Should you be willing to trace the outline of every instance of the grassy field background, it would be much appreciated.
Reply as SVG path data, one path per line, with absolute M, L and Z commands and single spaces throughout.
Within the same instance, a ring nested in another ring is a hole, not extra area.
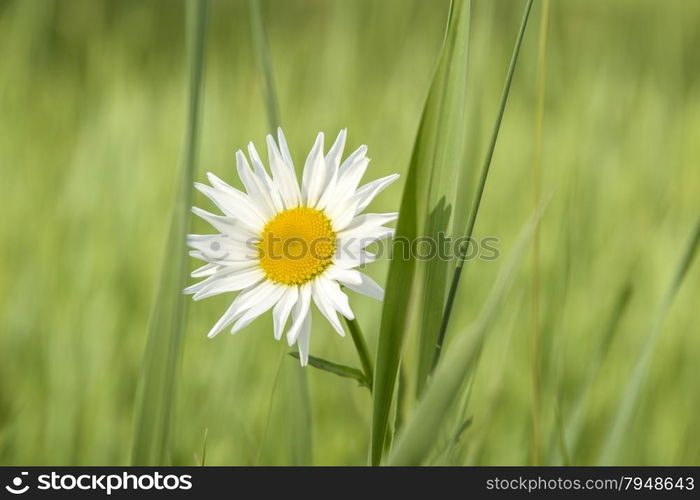
M 0 225 L 0 465 L 127 464 L 130 459 L 136 389 L 176 186 L 186 120 L 187 79 L 184 2 L 120 0 L 0 0 L 0 196 L 4 211 Z M 677 0 L 553 0 L 550 15 L 542 155 L 542 193 L 552 197 L 540 230 L 539 315 L 533 319 L 533 263 L 526 258 L 481 356 L 473 381 L 468 412 L 451 420 L 474 419 L 448 454 L 435 453 L 432 462 L 468 464 L 599 464 L 611 422 L 700 212 L 700 3 Z M 347 126 L 350 147 L 367 144 L 372 159 L 366 180 L 406 170 L 422 107 L 443 36 L 449 2 L 434 0 L 267 0 L 263 5 L 283 126 L 297 164 L 302 161 L 319 129 L 331 136 Z M 207 464 L 365 464 L 371 416 L 371 396 L 352 382 L 307 368 L 310 426 L 289 420 L 287 408 L 305 398 L 286 389 L 290 373 L 300 369 L 285 345 L 273 341 L 270 314 L 235 336 L 204 337 L 231 297 L 216 297 L 188 306 L 184 353 L 177 380 L 172 462 L 181 466 L 198 463 L 207 429 Z M 700 265 L 690 269 L 663 323 L 637 409 L 612 464 L 700 464 L 700 328 L 697 315 L 700 292 Z M 539 2 L 535 2 L 474 236 L 499 238 L 500 260 L 467 262 L 447 343 L 475 320 L 520 228 L 532 213 Z M 263 89 L 252 39 L 247 2 L 214 0 L 211 5 L 197 181 L 209 170 L 237 186 L 233 155 L 251 139 L 261 146 L 268 131 Z M 517 0 L 474 0 L 468 84 L 469 163 L 481 164 L 523 5 Z M 349 338 L 340 339 L 325 323 L 315 321 L 311 353 L 356 366 L 356 354 Z M 533 438 L 531 329 L 537 323 L 540 333 L 540 432 Z M 356 295 L 350 297 L 372 349 L 376 344 L 381 304 Z M 402 179 L 374 202 L 372 211 L 393 211 L 399 207 Z M 388 263 L 371 265 L 369 273 L 383 284 Z M 300 438 L 311 443 L 311 453 L 300 458 L 294 449 Z M 451 430 L 436 430 L 436 449 Z M 198 194 L 197 205 L 211 208 Z M 198 220 L 193 229 L 208 231 Z

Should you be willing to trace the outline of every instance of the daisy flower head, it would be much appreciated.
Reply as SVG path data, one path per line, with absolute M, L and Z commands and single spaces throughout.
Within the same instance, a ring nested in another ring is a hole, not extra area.
M 278 143 L 271 135 L 267 136 L 269 173 L 253 144 L 248 144 L 249 161 L 241 150 L 236 152 L 236 167 L 245 192 L 231 186 L 211 173 L 207 173 L 210 185 L 195 183 L 195 187 L 212 201 L 223 214 L 219 216 L 193 206 L 193 212 L 206 221 L 216 230 L 217 234 L 189 235 L 190 255 L 206 263 L 192 273 L 192 277 L 205 279 L 185 289 L 196 300 L 227 292 L 240 292 L 208 334 L 210 338 L 231 325 L 231 333 L 235 333 L 272 308 L 275 339 L 280 340 L 285 331 L 288 345 L 297 344 L 302 366 L 307 365 L 311 330 L 311 307 L 312 302 L 338 333 L 345 334 L 337 313 L 349 319 L 355 318 L 347 296 L 341 287 L 379 300 L 383 300 L 383 289 L 374 281 L 356 268 L 377 258 L 365 248 L 372 242 L 393 236 L 394 230 L 383 225 L 397 219 L 398 213 L 362 213 L 375 196 L 399 177 L 395 174 L 358 186 L 369 164 L 364 144 L 343 160 L 342 156 L 346 140 L 346 130 L 342 130 L 328 152 L 324 152 L 324 135 L 320 132 L 304 164 L 301 187 L 298 182 L 291 156 L 282 130 L 278 128 Z

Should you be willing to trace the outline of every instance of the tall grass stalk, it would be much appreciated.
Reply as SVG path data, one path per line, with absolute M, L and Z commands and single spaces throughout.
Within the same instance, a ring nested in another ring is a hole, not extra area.
M 508 97 L 512 80 L 530 12 L 534 0 L 528 0 L 524 10 L 520 26 L 514 47 L 505 81 L 493 130 L 485 158 L 482 167 L 479 181 L 465 232 L 466 241 L 471 240 L 488 175 Z M 442 320 L 437 338 L 432 365 L 432 370 L 436 367 L 440 357 L 445 336 L 447 330 L 464 264 L 467 249 L 463 250 L 460 254 L 458 263 L 454 272 L 447 298 Z
M 273 72 L 269 47 L 261 6 L 261 0 L 249 0 L 249 8 L 254 44 L 256 48 L 264 89 L 264 94 L 266 106 L 266 110 L 270 132 L 274 132 L 275 128 L 281 125 L 279 117 L 279 109 L 277 95 L 275 89 Z
M 647 372 L 657 343 L 661 333 L 664 320 L 690 267 L 700 245 L 700 217 L 699 217 L 670 284 L 658 310 L 632 374 L 621 397 L 618 408 L 611 424 L 608 435 L 598 459 L 598 464 L 607 465 L 614 463 L 617 459 L 621 443 L 630 423 L 644 385 Z
M 608 316 L 597 350 L 588 360 L 586 373 L 573 407 L 568 416 L 564 432 L 564 437 L 567 446 L 571 451 L 571 455 L 578 457 L 582 431 L 585 423 L 585 413 L 591 401 L 593 384 L 601 369 L 609 353 L 609 346 L 619 330 L 619 326 L 627 310 L 634 291 L 632 283 L 628 280 L 617 294 L 615 301 Z
M 146 347 L 142 366 L 137 395 L 132 453 L 132 465 L 166 465 L 170 462 L 171 433 L 178 366 L 180 361 L 185 320 L 185 298 L 183 294 L 187 272 L 187 255 L 185 241 L 189 226 L 189 217 L 196 164 L 200 116 L 200 106 L 204 72 L 205 47 L 209 6 L 209 0 L 191 0 L 187 5 L 189 64 L 190 71 L 188 111 L 182 166 L 178 183 L 178 190 L 172 215 L 168 239 L 162 266 L 159 289 L 151 314 Z
M 532 267 L 532 280 L 531 343 L 532 383 L 532 460 L 535 465 L 539 465 L 540 419 L 540 354 L 539 350 L 540 318 L 540 226 L 538 225 L 533 236 Z M 543 0 L 541 12 L 538 51 L 537 86 L 537 100 L 535 118 L 535 133 L 532 178 L 533 186 L 533 202 L 535 208 L 541 204 L 541 183 L 542 149 L 546 75 L 547 51 L 547 41 L 550 0 Z

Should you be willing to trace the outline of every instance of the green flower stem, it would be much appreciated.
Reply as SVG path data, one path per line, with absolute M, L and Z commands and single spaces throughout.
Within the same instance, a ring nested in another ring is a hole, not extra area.
M 363 335 L 359 324 L 356 319 L 346 319 L 345 320 L 358 353 L 364 374 L 369 384 L 370 391 L 372 390 L 373 382 L 373 365 L 371 361 L 367 344 Z

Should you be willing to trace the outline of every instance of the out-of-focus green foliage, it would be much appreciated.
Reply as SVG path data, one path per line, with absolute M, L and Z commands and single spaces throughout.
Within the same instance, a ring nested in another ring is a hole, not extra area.
M 172 446 L 173 417 L 186 314 L 186 303 L 182 291 L 185 286 L 187 264 L 186 239 L 188 232 L 192 199 L 192 186 L 196 173 L 203 83 L 206 48 L 209 0 L 189 0 L 187 16 L 188 28 L 189 91 L 186 129 L 176 197 L 171 212 L 170 228 L 161 266 L 158 292 L 153 305 L 148 327 L 148 334 L 135 405 L 133 445 L 131 461 L 133 465 L 169 465 Z
M 130 453 L 136 388 L 177 184 L 187 103 L 184 3 L 131 0 L 0 0 L 0 197 L 4 209 L 0 226 L 0 464 L 127 464 Z M 540 463 L 559 464 L 567 450 L 572 464 L 595 464 L 700 211 L 700 67 L 697 63 L 699 4 L 682 0 L 569 0 L 551 4 L 542 157 L 542 193 L 554 193 L 540 230 L 541 384 Z M 348 126 L 350 148 L 367 143 L 371 159 L 367 181 L 396 171 L 404 175 L 444 31 L 449 2 L 414 0 L 264 0 L 262 4 L 283 127 L 297 163 L 305 157 L 318 129 L 331 135 Z M 204 337 L 231 297 L 215 297 L 189 307 L 174 412 L 173 463 L 198 464 L 206 428 L 206 464 L 282 464 L 298 462 L 297 429 L 285 417 L 286 363 L 297 363 L 273 337 L 270 317 L 261 318 L 237 336 Z M 432 429 L 438 450 L 472 419 L 438 462 L 478 464 L 527 464 L 531 457 L 530 269 L 524 266 L 498 310 L 474 371 L 467 416 L 452 410 L 443 429 Z M 697 369 L 700 341 L 695 310 L 700 290 L 700 266 L 690 266 L 661 327 L 635 409 L 614 456 L 617 464 L 699 464 Z M 498 238 L 499 259 L 468 261 L 445 344 L 446 354 L 477 317 L 532 208 L 532 167 L 539 5 L 537 1 L 526 35 L 474 236 Z M 209 170 L 237 185 L 233 155 L 251 139 L 261 145 L 268 130 L 264 89 L 254 48 L 247 1 L 212 0 L 207 53 L 198 176 Z M 467 116 L 474 160 L 482 159 L 523 5 L 517 0 L 473 0 L 467 99 L 479 112 Z M 366 464 L 372 402 L 367 389 L 319 370 L 308 370 L 312 453 L 315 464 Z M 345 365 L 357 365 L 353 343 L 314 320 L 311 354 Z M 350 300 L 374 351 L 382 304 L 353 294 Z M 394 211 L 399 205 L 403 178 L 374 201 L 371 211 Z M 610 317 L 627 286 L 633 291 L 610 335 Z M 386 261 L 368 268 L 377 281 L 385 281 Z M 417 353 L 406 350 L 405 367 L 417 366 Z M 408 416 L 418 406 L 409 394 L 404 404 Z M 193 221 L 195 231 L 209 231 L 202 221 Z M 211 208 L 203 197 L 195 195 L 197 205 Z

